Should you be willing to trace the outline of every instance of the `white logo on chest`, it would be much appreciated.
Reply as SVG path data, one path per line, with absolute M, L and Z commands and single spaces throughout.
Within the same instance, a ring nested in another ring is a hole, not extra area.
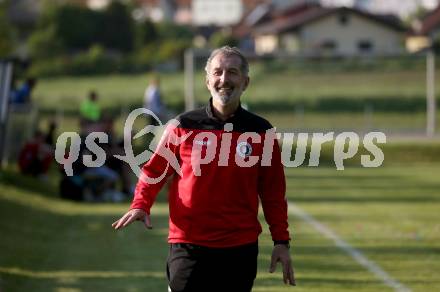
M 252 154 L 252 147 L 249 143 L 245 142 L 242 142 L 238 144 L 236 148 L 236 151 L 239 156 L 243 158 L 248 157 Z

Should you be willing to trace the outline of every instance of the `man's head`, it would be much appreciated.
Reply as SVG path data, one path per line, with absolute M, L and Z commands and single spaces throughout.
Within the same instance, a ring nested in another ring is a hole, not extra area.
M 154 75 L 150 80 L 150 84 L 154 86 L 159 86 L 160 84 L 160 79 L 158 75 Z
M 221 48 L 214 50 L 209 57 L 205 68 L 206 72 L 206 85 L 214 100 L 224 105 L 235 102 L 239 100 L 243 92 L 247 87 L 249 83 L 249 66 L 246 59 L 237 48 L 226 46 Z
M 28 77 L 26 81 L 28 85 L 31 89 L 36 86 L 37 80 L 34 78 L 32 77 Z
M 89 92 L 89 100 L 94 102 L 98 100 L 98 95 L 96 91 L 93 90 Z

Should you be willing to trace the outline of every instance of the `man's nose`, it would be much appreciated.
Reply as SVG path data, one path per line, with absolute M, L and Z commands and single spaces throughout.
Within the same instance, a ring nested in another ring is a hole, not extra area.
M 227 71 L 223 71 L 221 75 L 220 76 L 220 81 L 223 83 L 227 81 L 228 81 L 229 77 L 229 73 L 228 75 Z

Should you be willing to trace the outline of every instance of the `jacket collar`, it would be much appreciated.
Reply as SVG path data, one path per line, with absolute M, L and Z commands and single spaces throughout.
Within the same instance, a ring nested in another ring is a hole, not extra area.
M 209 118 L 217 121 L 225 123 L 234 121 L 236 119 L 241 115 L 244 110 L 241 105 L 241 102 L 240 102 L 238 107 L 234 113 L 225 121 L 223 121 L 218 118 L 214 115 L 213 103 L 213 99 L 212 96 L 209 100 L 209 102 L 206 107 L 206 112 Z

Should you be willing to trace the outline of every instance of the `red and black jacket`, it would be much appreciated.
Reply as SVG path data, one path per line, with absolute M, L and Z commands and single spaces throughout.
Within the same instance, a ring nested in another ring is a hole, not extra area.
M 181 175 L 178 175 L 165 158 L 155 153 L 142 169 L 142 175 L 154 178 L 163 175 L 172 177 L 169 192 L 169 243 L 191 243 L 209 247 L 230 247 L 255 242 L 262 230 L 258 218 L 259 199 L 261 202 L 265 217 L 274 241 L 286 241 L 290 239 L 288 230 L 285 176 L 282 164 L 279 146 L 276 140 L 270 145 L 271 163 L 267 166 L 261 164 L 266 131 L 274 128 L 268 121 L 244 109 L 240 106 L 231 118 L 226 121 L 219 120 L 213 115 L 212 101 L 203 108 L 181 114 L 177 118 L 180 125 L 172 130 L 177 137 L 189 136 L 179 146 L 168 142 L 166 146 L 174 153 L 181 168 Z M 148 214 L 157 194 L 166 180 L 151 184 L 139 179 L 131 207 L 145 210 Z M 198 157 L 204 158 L 208 150 L 215 151 L 211 162 L 199 166 L 199 176 L 193 167 Z M 245 162 L 251 158 L 259 160 L 251 167 L 242 167 L 236 163 L 237 156 Z M 232 138 L 229 148 L 221 144 L 227 135 Z M 232 131 L 224 128 L 226 123 L 231 123 L 233 127 Z M 230 149 L 229 154 L 225 156 L 224 149 Z M 253 133 L 254 138 L 246 137 L 248 133 Z

